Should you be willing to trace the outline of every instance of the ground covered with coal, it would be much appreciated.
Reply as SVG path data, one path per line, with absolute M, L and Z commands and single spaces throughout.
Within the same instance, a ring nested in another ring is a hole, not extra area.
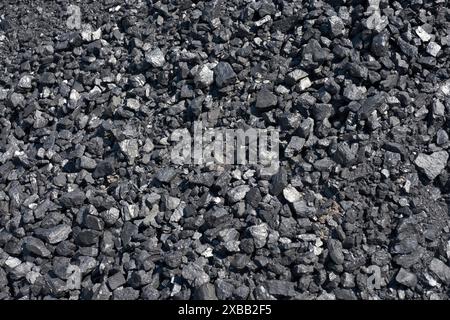
M 449 208 L 450 8 L 448 1 L 324 0 L 297 1 L 279 0 L 220 0 L 206 1 L 184 0 L 21 1 L 3 0 L 0 5 L 0 299 L 449 299 L 450 278 Z M 270 177 L 251 166 L 177 166 L 170 161 L 173 130 L 187 127 L 190 132 L 198 119 L 215 128 L 280 128 L 280 170 Z M 71 4 L 81 8 L 80 27 L 67 10 Z

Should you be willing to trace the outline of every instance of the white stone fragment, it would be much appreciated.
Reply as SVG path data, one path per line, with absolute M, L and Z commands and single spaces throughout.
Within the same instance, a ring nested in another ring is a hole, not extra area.
M 297 190 L 295 187 L 289 186 L 283 190 L 283 195 L 288 202 L 293 203 L 298 201 L 301 199 L 301 195 Z
M 434 57 L 436 57 L 440 51 L 441 50 L 441 46 L 435 42 L 430 42 L 427 47 L 427 53 Z
M 416 33 L 422 41 L 427 42 L 431 39 L 431 35 L 426 32 L 420 25 L 419 27 L 417 27 L 415 31 Z

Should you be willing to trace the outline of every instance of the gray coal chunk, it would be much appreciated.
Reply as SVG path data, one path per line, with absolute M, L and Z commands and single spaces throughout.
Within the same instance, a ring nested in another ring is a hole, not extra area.
M 113 291 L 113 300 L 137 300 L 139 297 L 139 290 L 134 289 L 130 287 L 121 287 Z
M 207 283 L 195 289 L 193 293 L 193 299 L 196 300 L 218 300 L 216 294 L 214 285 L 210 283 Z
M 270 295 L 286 297 L 291 297 L 296 295 L 296 292 L 294 287 L 294 283 L 282 280 L 269 280 L 264 283 L 264 286 L 267 290 Z
M 47 242 L 51 244 L 56 244 L 63 241 L 67 239 L 72 230 L 70 226 L 65 224 L 61 224 L 47 229 L 44 229 L 36 230 L 35 234 L 40 238 L 44 239 Z
M 318 121 L 322 121 L 329 118 L 333 113 L 333 108 L 331 104 L 319 103 L 315 103 L 310 110 L 313 118 Z
M 27 237 L 24 242 L 24 246 L 27 251 L 41 257 L 49 257 L 52 253 L 48 250 L 43 241 L 34 237 Z
M 363 65 L 364 64 L 352 63 L 348 63 L 347 66 L 349 73 L 352 77 L 366 79 L 368 75 L 368 68 Z
M 315 207 L 309 206 L 308 205 L 306 201 L 302 200 L 299 201 L 298 201 L 293 204 L 296 215 L 302 218 L 304 218 L 313 217 L 317 211 L 317 210 Z
M 97 165 L 96 161 L 93 159 L 86 156 L 81 156 L 78 160 L 78 164 L 79 168 L 88 170 L 90 171 L 95 169 Z
M 166 255 L 165 255 L 164 259 L 164 263 L 170 268 L 174 269 L 179 267 L 181 265 L 182 261 L 182 256 L 180 252 L 174 252 Z
M 27 90 L 32 88 L 32 77 L 29 75 L 25 75 L 21 77 L 18 83 L 18 87 L 21 89 Z
M 102 219 L 96 216 L 87 214 L 89 215 L 85 215 L 83 222 L 83 224 L 86 228 L 95 230 L 99 231 L 103 230 L 104 223 Z
M 126 107 L 130 110 L 134 111 L 138 111 L 139 110 L 141 106 L 139 100 L 132 98 L 128 98 L 126 102 Z
M 268 228 L 267 224 L 263 223 L 263 224 L 252 226 L 247 229 L 249 233 L 252 237 L 254 241 L 255 247 L 259 249 L 260 248 L 264 247 L 266 243 L 268 235 Z
M 379 57 L 381 57 L 385 55 L 387 55 L 389 48 L 389 35 L 385 33 L 380 33 L 373 37 L 371 46 L 371 50 L 373 54 Z
M 228 62 L 219 62 L 216 66 L 214 70 L 215 78 L 215 82 L 218 87 L 224 87 L 234 82 L 237 76 L 232 67 Z
M 70 208 L 80 206 L 85 202 L 86 197 L 85 193 L 78 189 L 73 191 L 65 193 L 59 199 L 60 204 L 64 206 L 66 208 Z
M 362 119 L 366 119 L 371 115 L 373 111 L 377 110 L 386 101 L 386 97 L 384 93 L 378 93 L 376 94 L 371 96 L 367 98 L 361 103 L 361 107 L 358 111 Z
M 288 184 L 288 179 L 286 170 L 284 168 L 280 168 L 278 172 L 274 175 L 273 175 L 271 179 L 271 183 L 269 189 L 270 193 L 275 196 L 278 196 Z
M 440 260 L 436 258 L 433 258 L 429 266 L 429 268 L 444 284 L 449 285 L 450 285 L 450 267 Z
M 177 208 L 180 203 L 180 199 L 178 198 L 167 195 L 163 195 L 161 198 L 162 202 L 164 205 L 165 210 L 173 210 Z
M 238 270 L 242 270 L 246 268 L 250 262 L 250 258 L 248 255 L 244 254 L 236 254 L 232 259 L 230 265 L 234 268 Z
M 204 218 L 207 224 L 211 227 L 216 227 L 224 223 L 228 220 L 229 220 L 230 216 L 226 209 L 219 207 L 215 206 L 210 209 L 204 214 Z
M 433 180 L 439 175 L 446 166 L 449 156 L 446 151 L 439 151 L 433 153 L 429 155 L 422 153 L 418 155 L 414 162 L 417 167 L 426 175 L 428 179 Z
M 407 42 L 400 37 L 399 37 L 397 41 L 397 43 L 401 51 L 410 58 L 411 58 L 417 55 L 418 53 L 418 48 L 415 46 Z
M 135 139 L 128 139 L 121 141 L 119 144 L 121 150 L 127 157 L 130 161 L 133 164 L 135 157 L 136 159 L 139 155 L 139 145 L 137 140 Z
M 353 164 L 356 158 L 356 157 L 358 150 L 358 145 L 354 144 L 356 145 L 350 147 L 346 142 L 339 144 L 334 155 L 334 160 L 343 166 L 349 166 Z
M 159 48 L 156 48 L 152 50 L 145 53 L 145 60 L 149 63 L 154 67 L 158 68 L 163 67 L 165 63 L 165 59 L 163 51 Z
M 403 268 L 401 268 L 397 274 L 395 280 L 399 283 L 408 287 L 413 288 L 417 285 L 418 280 L 416 275 L 408 271 Z
M 258 92 L 256 100 L 255 107 L 258 109 L 267 109 L 273 107 L 277 105 L 277 96 L 270 91 L 266 88 L 263 88 Z
M 355 293 L 350 289 L 337 288 L 332 292 L 334 293 L 337 300 L 357 300 L 357 297 Z
M 189 263 L 189 264 L 185 266 L 182 270 L 181 274 L 183 278 L 187 281 L 189 285 L 196 288 L 201 286 L 209 282 L 210 278 L 208 274 L 204 271 L 202 267 L 195 263 Z
M 347 99 L 351 101 L 355 101 L 363 99 L 367 90 L 365 87 L 361 86 L 356 86 L 356 85 L 352 83 L 345 87 L 343 92 L 343 96 Z
M 169 183 L 176 175 L 176 170 L 170 167 L 166 167 L 168 168 L 163 168 L 159 170 L 155 176 L 155 178 L 159 181 L 165 183 Z
M 229 190 L 227 194 L 228 198 L 228 199 L 231 203 L 235 203 L 240 201 L 244 199 L 247 193 L 250 189 L 250 186 L 246 185 L 240 185 L 238 186 L 233 188 Z
M 297 190 L 295 187 L 289 186 L 283 190 L 283 195 L 286 200 L 291 203 L 293 203 L 297 202 L 301 199 L 301 195 Z
M 160 296 L 160 292 L 156 289 L 150 284 L 142 288 L 141 298 L 145 300 L 158 300 L 158 299 Z
M 92 300 L 109 300 L 112 294 L 111 293 L 106 284 L 107 283 L 101 283 L 94 291 L 92 296 Z M 95 284 L 94 287 L 95 288 Z
M 434 57 L 436 57 L 440 51 L 441 50 L 441 46 L 435 42 L 433 42 L 433 41 L 429 43 L 427 47 L 427 53 Z
M 308 76 L 308 73 L 300 69 L 295 69 L 287 74 L 286 79 L 286 83 L 290 85 L 294 85 L 295 84 L 300 80 Z
M 259 204 L 262 198 L 261 193 L 259 189 L 255 187 L 256 188 L 251 188 L 247 193 L 245 198 L 246 202 L 252 206 L 252 207 L 256 208 Z
M 2 289 L 6 287 L 8 283 L 7 275 L 5 271 L 1 268 L 0 269 L 0 289 Z M 217 284 L 217 281 L 216 282 Z
M 99 233 L 93 230 L 81 230 L 83 231 L 79 232 L 76 238 L 76 242 L 81 245 L 84 246 L 90 246 L 96 244 L 99 238 Z
M 330 172 L 335 165 L 335 162 L 329 158 L 327 156 L 326 158 L 315 161 L 313 165 L 316 170 L 321 171 Z
M 292 137 L 290 141 L 285 150 L 285 153 L 287 157 L 293 157 L 295 154 L 300 152 L 304 146 L 306 141 L 305 139 L 297 136 L 292 136 Z
M 114 290 L 122 286 L 126 283 L 126 279 L 125 278 L 121 272 L 118 272 L 116 273 L 107 279 L 107 283 L 110 289 L 113 290 Z
M 196 72 L 194 79 L 194 83 L 197 87 L 202 88 L 209 87 L 214 81 L 214 73 L 207 65 L 203 65 L 198 68 L 197 74 Z
M 331 16 L 328 21 L 330 33 L 333 37 L 337 37 L 341 35 L 342 35 L 345 30 L 345 26 L 344 23 L 340 17 L 336 16 Z
M 92 175 L 93 178 L 95 179 L 111 175 L 114 173 L 114 167 L 111 161 L 107 160 L 103 160 L 98 163 Z
M 11 94 L 8 101 L 10 106 L 11 106 L 14 108 L 18 107 L 23 105 L 25 101 L 25 97 L 22 94 L 14 92 L 14 93 Z
M 100 216 L 107 225 L 112 225 L 119 219 L 120 215 L 120 210 L 116 208 L 113 207 L 100 213 Z
M 342 249 L 342 244 L 340 241 L 333 239 L 329 239 L 328 243 L 328 247 L 329 255 L 332 261 L 337 264 L 340 265 L 344 263 L 344 255 Z
M 56 83 L 56 78 L 54 74 L 50 72 L 45 72 L 43 73 L 42 73 L 39 79 L 39 82 L 45 85 L 51 85 L 55 83 Z
M 217 297 L 221 300 L 225 300 L 231 297 L 235 288 L 232 284 L 222 279 L 218 279 L 214 282 Z
M 446 131 L 442 129 L 441 129 L 437 132 L 436 137 L 436 144 L 440 146 L 445 144 L 449 141 L 449 137 Z

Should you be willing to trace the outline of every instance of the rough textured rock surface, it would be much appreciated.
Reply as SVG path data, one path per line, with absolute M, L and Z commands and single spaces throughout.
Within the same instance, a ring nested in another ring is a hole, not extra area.
M 377 299 L 449 299 L 450 278 L 449 159 L 450 93 L 450 8 L 447 1 L 306 1 L 266 0 L 170 1 L 110 0 L 74 2 L 80 9 L 79 20 L 67 1 L 26 1 L 0 0 L 0 299 Z M 193 135 L 194 122 L 201 119 L 206 127 L 230 129 L 279 129 L 279 171 L 269 176 L 252 165 L 181 165 L 170 162 L 176 128 Z

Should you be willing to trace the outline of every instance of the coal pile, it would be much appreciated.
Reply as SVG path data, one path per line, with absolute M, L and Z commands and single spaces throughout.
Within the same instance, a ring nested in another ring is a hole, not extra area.
M 171 0 L 31 1 L 3 0 L 0 9 L 0 299 L 21 299 L 218 300 L 303 299 L 448 299 L 450 282 L 449 156 L 450 105 L 450 6 L 447 0 L 346 0 L 254 0 Z M 174 131 L 182 129 L 192 135 L 196 120 L 213 129 L 279 129 L 279 169 L 269 176 L 253 165 L 175 164 L 171 158 Z

